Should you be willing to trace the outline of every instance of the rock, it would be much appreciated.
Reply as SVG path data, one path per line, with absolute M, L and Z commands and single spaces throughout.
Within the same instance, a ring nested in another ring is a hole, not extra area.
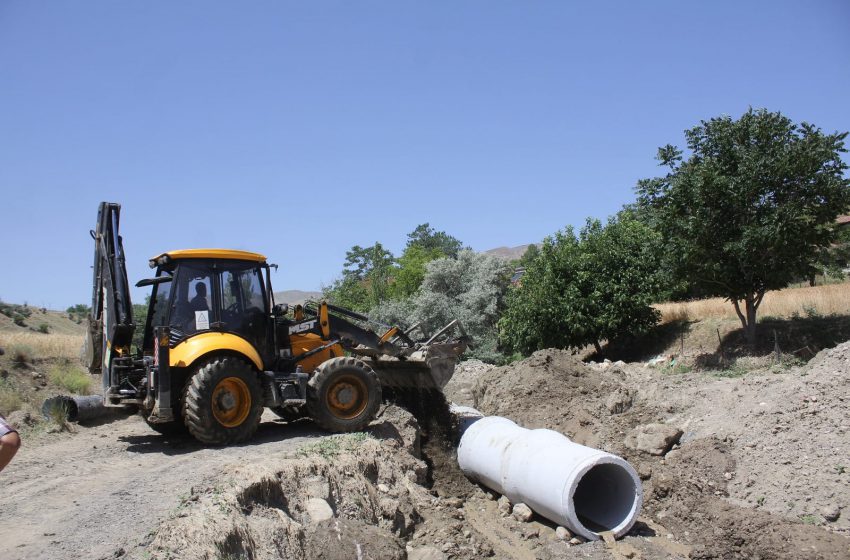
M 650 464 L 646 463 L 639 463 L 637 469 L 638 475 L 641 480 L 646 480 L 652 477 L 652 468 Z
M 676 443 L 683 433 L 680 429 L 664 424 L 653 423 L 639 426 L 632 430 L 625 439 L 625 446 L 651 455 L 662 456 Z
M 10 425 L 16 429 L 22 429 L 22 428 L 34 425 L 36 421 L 29 412 L 22 411 L 18 410 L 13 412 L 8 415 L 7 420 Z
M 619 389 L 610 394 L 606 401 L 606 407 L 611 414 L 620 414 L 625 412 L 631 408 L 633 404 L 633 395 L 631 392 L 624 389 Z
M 335 516 L 330 505 L 324 499 L 318 498 L 311 498 L 307 500 L 305 507 L 305 511 L 309 517 L 311 522 L 317 523 L 331 519 Z
M 579 536 L 575 536 L 569 540 L 569 544 L 572 545 L 576 545 L 583 544 L 586 540 Z
M 380 483 L 377 486 L 377 488 L 380 492 L 385 493 L 389 493 L 390 489 L 389 488 L 386 484 Z
M 840 509 L 836 504 L 831 504 L 824 507 L 820 510 L 821 515 L 826 521 L 833 522 L 839 518 L 840 514 Z
M 419 547 L 408 550 L 407 555 L 407 560 L 445 560 L 446 558 L 445 554 L 436 548 L 430 547 Z
M 526 522 L 530 521 L 533 516 L 533 512 L 530 507 L 523 503 L 518 503 L 513 506 L 511 514 L 513 517 L 519 521 Z
M 497 501 L 497 505 L 500 512 L 504 515 L 509 515 L 511 512 L 511 504 L 509 499 L 505 496 L 501 496 Z
M 558 540 L 567 541 L 573 538 L 573 534 L 566 527 L 558 526 L 555 531 L 555 535 Z

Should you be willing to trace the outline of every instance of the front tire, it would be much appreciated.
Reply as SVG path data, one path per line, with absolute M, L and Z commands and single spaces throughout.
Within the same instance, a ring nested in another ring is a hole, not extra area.
M 219 445 L 237 443 L 248 440 L 256 432 L 263 409 L 262 390 L 256 373 L 253 368 L 241 359 L 230 356 L 211 358 L 199 364 L 191 378 L 183 402 L 182 414 L 187 428 L 196 439 L 206 444 Z
M 374 371 L 362 361 L 351 357 L 337 357 L 326 361 L 319 366 L 309 382 L 307 396 L 307 405 L 312 419 L 323 428 L 332 432 L 348 432 L 362 430 L 373 420 L 380 406 L 382 397 L 380 381 Z

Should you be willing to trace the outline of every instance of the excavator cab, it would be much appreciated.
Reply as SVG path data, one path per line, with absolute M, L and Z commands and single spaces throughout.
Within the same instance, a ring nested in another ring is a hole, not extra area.
M 229 333 L 244 339 L 254 347 L 264 363 L 274 360 L 273 332 L 271 326 L 271 309 L 273 302 L 269 279 L 269 267 L 263 254 L 207 248 L 203 250 L 174 251 L 154 257 L 149 263 L 158 270 L 153 279 L 138 284 L 153 284 L 142 351 L 151 355 L 154 350 L 154 327 L 166 327 L 170 328 L 170 343 L 176 345 L 192 336 L 208 332 Z
M 342 432 L 363 429 L 374 417 L 382 400 L 382 386 L 441 389 L 453 373 L 456 362 L 467 346 L 466 337 L 456 320 L 433 335 L 416 341 L 398 327 L 386 326 L 384 334 L 376 334 L 365 316 L 321 302 L 296 307 L 290 315 L 285 306 L 275 306 L 266 256 L 252 252 L 221 249 L 193 249 L 164 252 L 148 261 L 156 276 L 137 282 L 136 287 L 152 287 L 140 348 L 133 346 L 134 321 L 119 226 L 120 204 L 102 202 L 99 209 L 97 227 L 91 234 L 95 241 L 93 292 L 84 357 L 91 374 L 102 374 L 105 406 L 137 406 L 152 429 L 167 434 L 186 431 L 206 444 L 228 444 L 248 440 L 256 430 L 265 406 L 287 420 L 307 416 L 329 431 Z M 448 336 L 455 330 L 462 332 L 460 338 Z

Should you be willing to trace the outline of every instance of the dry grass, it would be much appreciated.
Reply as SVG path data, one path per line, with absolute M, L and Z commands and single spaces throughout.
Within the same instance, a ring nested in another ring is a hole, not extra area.
M 789 288 L 767 293 L 758 311 L 760 317 L 789 318 L 795 316 L 809 316 L 850 315 L 850 282 L 832 284 L 812 287 Z M 662 323 L 685 320 L 690 321 L 712 318 L 730 319 L 738 319 L 732 303 L 721 298 L 708 299 L 686 302 L 656 304 L 655 306 L 662 314 Z
M 79 335 L 57 334 L 44 334 L 32 332 L 0 332 L 0 347 L 6 349 L 18 347 L 31 351 L 31 358 L 36 360 L 62 358 L 70 360 L 75 360 L 79 358 L 83 342 L 83 337 Z

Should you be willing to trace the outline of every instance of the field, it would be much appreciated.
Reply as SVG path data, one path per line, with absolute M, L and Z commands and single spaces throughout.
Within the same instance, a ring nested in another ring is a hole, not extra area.
M 785 319 L 800 317 L 846 315 L 850 316 L 850 281 L 813 287 L 788 288 L 767 293 L 758 311 L 760 320 L 777 319 Z M 696 301 L 664 303 L 655 306 L 662 314 L 661 324 L 677 321 L 692 321 L 710 319 L 738 319 L 732 303 L 722 298 L 711 298 Z

